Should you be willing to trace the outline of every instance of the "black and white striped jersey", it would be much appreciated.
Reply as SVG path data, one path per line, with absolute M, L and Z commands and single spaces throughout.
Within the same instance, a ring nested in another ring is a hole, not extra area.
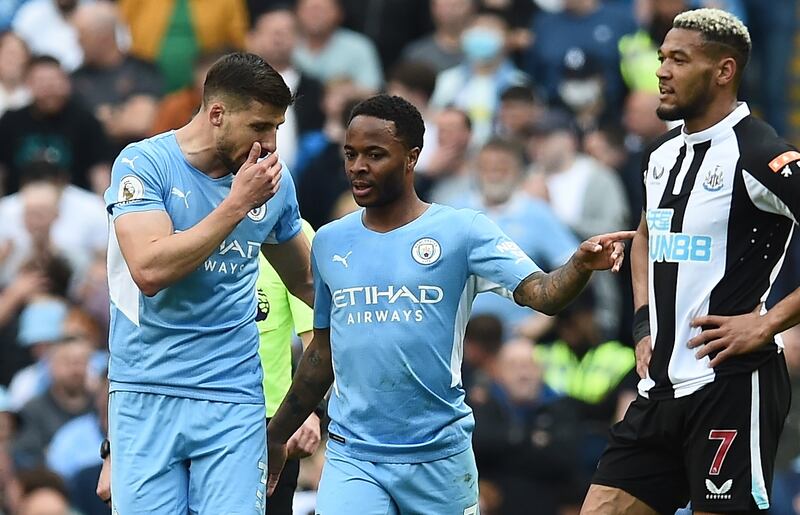
M 651 333 L 653 348 L 648 377 L 639 382 L 641 395 L 656 399 L 679 397 L 690 394 L 721 376 L 753 371 L 783 347 L 779 339 L 757 352 L 733 357 L 714 369 L 708 367 L 709 358 L 698 360 L 686 343 L 701 330 L 690 326 L 691 319 L 703 315 L 737 315 L 750 312 L 765 300 L 779 271 L 796 222 L 800 217 L 800 152 L 778 137 L 770 126 L 751 115 L 746 104 L 741 103 L 731 114 L 715 125 L 701 132 L 687 134 L 678 126 L 661 137 L 648 149 L 643 162 L 645 211 L 649 236 L 649 298 Z

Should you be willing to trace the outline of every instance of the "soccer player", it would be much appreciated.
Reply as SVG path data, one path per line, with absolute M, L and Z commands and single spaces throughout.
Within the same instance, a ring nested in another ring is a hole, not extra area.
M 305 349 L 311 341 L 313 324 L 313 310 L 301 300 L 291 295 L 273 266 L 262 256 L 259 261 L 259 274 L 257 282 L 258 310 L 256 316 L 256 322 L 259 332 L 259 353 L 263 370 L 263 383 L 266 405 L 267 423 L 274 414 L 290 387 L 292 375 L 292 333 L 298 334 Z M 310 415 L 287 443 L 288 453 L 292 459 L 288 460 L 275 491 L 268 499 L 266 504 L 269 515 L 292 515 L 293 500 L 299 473 L 299 458 L 310 456 L 317 450 L 321 437 L 320 414 L 315 412 Z M 310 242 L 313 238 L 314 230 L 304 219 L 301 228 Z
M 633 514 L 672 513 L 690 500 L 695 513 L 749 513 L 768 509 L 778 439 L 789 407 L 790 386 L 779 334 L 800 321 L 800 292 L 796 291 L 767 311 L 763 305 L 782 263 L 793 228 L 800 215 L 800 153 L 777 136 L 773 129 L 751 115 L 746 104 L 737 102 L 737 92 L 752 44 L 746 27 L 732 15 L 717 9 L 701 9 L 678 14 L 660 49 L 658 116 L 666 120 L 683 120 L 683 124 L 664 134 L 646 152 L 642 166 L 645 210 L 632 246 L 636 347 L 639 394 L 621 421 L 611 429 L 610 443 L 601 458 L 582 512 L 588 514 Z
M 419 112 L 402 98 L 379 95 L 359 103 L 351 113 L 344 149 L 346 171 L 356 202 L 365 208 L 319 229 L 312 250 L 315 290 L 314 336 L 300 363 L 288 395 L 269 424 L 269 491 L 276 484 L 286 456 L 286 442 L 331 386 L 329 444 L 317 502 L 317 513 L 328 515 L 414 513 L 445 515 L 477 514 L 478 507 L 477 471 L 470 443 L 475 419 L 465 401 L 460 378 L 464 331 L 475 294 L 490 290 L 514 297 L 517 302 L 549 314 L 557 312 L 582 290 L 594 270 L 620 268 L 624 239 L 633 237 L 633 231 L 598 236 L 582 243 L 566 265 L 546 275 L 496 225 L 479 212 L 423 203 L 413 188 L 414 170 L 423 142 L 424 124 Z
M 111 186 L 104 195 L 113 225 L 109 243 L 108 270 L 111 302 L 109 426 L 112 506 L 119 514 L 158 513 L 263 513 L 265 478 L 265 411 L 258 346 L 255 288 L 260 251 L 266 255 L 292 294 L 312 304 L 308 240 L 303 236 L 291 177 L 282 171 L 275 146 L 276 131 L 293 99 L 283 79 L 263 59 L 251 54 L 235 53 L 222 57 L 210 69 L 205 80 L 201 110 L 186 126 L 127 146 L 114 163 Z

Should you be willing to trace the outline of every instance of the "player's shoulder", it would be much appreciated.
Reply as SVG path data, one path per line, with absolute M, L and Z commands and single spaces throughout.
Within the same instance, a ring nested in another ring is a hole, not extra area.
M 743 168 L 751 172 L 766 172 L 777 173 L 786 166 L 800 160 L 800 153 L 797 148 L 779 136 L 769 124 L 752 115 L 748 115 L 739 122 L 734 128 L 738 142 L 741 164 Z
M 355 229 L 361 227 L 361 218 L 363 209 L 359 209 L 355 211 L 321 226 L 317 231 L 314 237 L 313 244 L 317 246 L 325 244 L 326 242 L 340 238 L 344 233 Z

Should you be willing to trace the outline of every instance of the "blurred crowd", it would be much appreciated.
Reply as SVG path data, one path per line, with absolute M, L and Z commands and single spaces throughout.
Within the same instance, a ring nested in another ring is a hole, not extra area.
M 734 11 L 750 28 L 754 49 L 743 88 L 743 99 L 782 134 L 787 134 L 791 112 L 789 98 L 797 9 L 795 0 L 298 0 L 0 0 L 0 433 L 0 515 L 109 514 L 94 492 L 100 465 L 98 449 L 106 432 L 108 295 L 105 262 L 108 228 L 102 194 L 109 185 L 111 162 L 127 143 L 182 126 L 198 111 L 205 72 L 221 54 L 242 48 L 260 55 L 279 71 L 297 98 L 278 134 L 278 151 L 295 180 L 302 216 L 316 228 L 355 209 L 343 171 L 342 146 L 348 114 L 355 103 L 381 90 L 407 98 L 422 112 L 427 129 L 415 181 L 424 200 L 484 211 L 546 271 L 561 265 L 586 236 L 637 226 L 642 203 L 640 160 L 645 147 L 669 127 L 654 115 L 658 101 L 657 50 L 677 13 L 702 5 Z M 574 304 L 555 318 L 533 313 L 491 294 L 478 296 L 465 338 L 463 383 L 476 418 L 474 445 L 481 476 L 481 512 L 485 515 L 577 513 L 610 426 L 635 396 L 637 379 L 630 332 L 632 309 L 629 269 L 619 274 L 599 274 Z M 800 513 L 800 410 L 792 408 L 779 455 L 773 514 Z M 307 514 L 319 479 L 320 456 L 305 460 L 296 513 Z M 793 244 L 772 295 L 779 299 L 798 285 L 800 255 Z M 793 330 L 784 338 L 796 389 L 800 389 L 800 337 Z

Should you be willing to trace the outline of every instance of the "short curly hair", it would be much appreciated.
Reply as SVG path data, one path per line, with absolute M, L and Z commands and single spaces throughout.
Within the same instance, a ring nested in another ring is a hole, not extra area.
M 752 47 L 751 37 L 747 28 L 737 17 L 730 13 L 719 9 L 709 8 L 701 8 L 680 13 L 673 19 L 673 27 L 700 32 L 705 42 L 727 48 L 733 55 L 740 70 L 747 64 Z
M 410 103 L 401 97 L 381 94 L 366 99 L 357 104 L 350 113 L 348 124 L 357 116 L 368 116 L 393 122 L 395 126 L 396 135 L 408 149 L 417 148 L 422 149 L 425 129 L 421 113 Z

